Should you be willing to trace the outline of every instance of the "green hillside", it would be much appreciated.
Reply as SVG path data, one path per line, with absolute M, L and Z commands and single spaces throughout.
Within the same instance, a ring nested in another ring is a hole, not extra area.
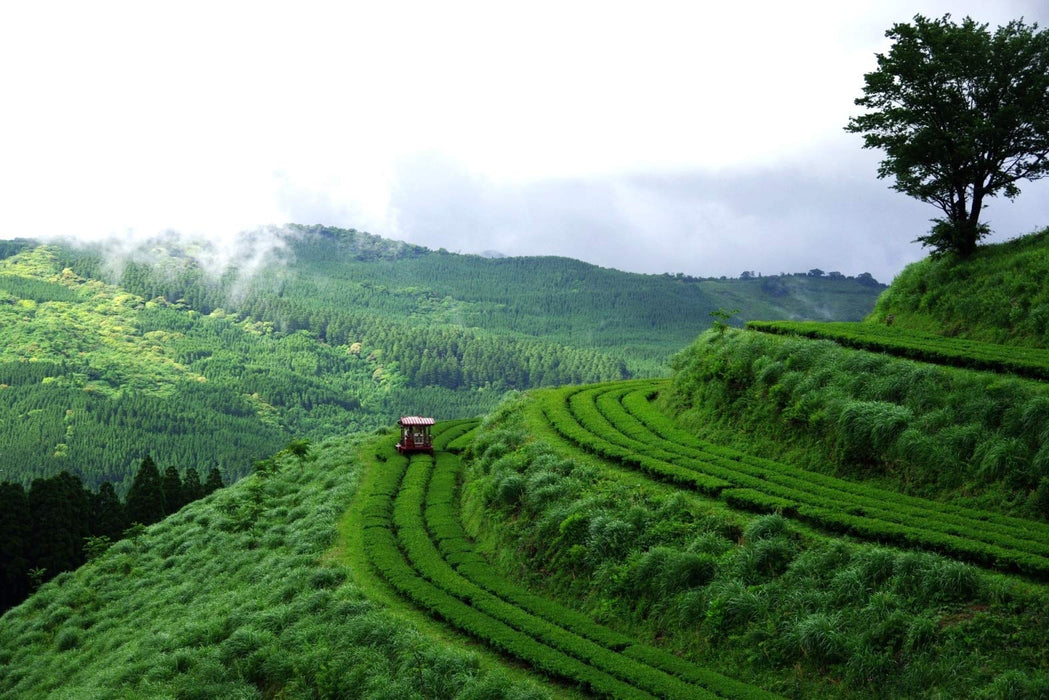
M 258 256 L 262 266 L 251 275 L 231 267 L 220 279 L 208 276 L 198 263 L 209 255 L 171 238 L 143 246 L 123 270 L 118 283 L 145 298 L 184 299 L 189 306 L 205 313 L 219 307 L 273 322 L 280 332 L 307 329 L 332 343 L 384 341 L 385 361 L 398 363 L 401 373 L 414 385 L 436 384 L 453 388 L 480 382 L 517 388 L 563 383 L 570 376 L 531 377 L 532 355 L 548 353 L 536 349 L 535 340 L 596 350 L 622 364 L 630 374 L 665 374 L 668 358 L 709 325 L 709 312 L 718 308 L 739 309 L 736 323 L 755 318 L 859 320 L 869 313 L 882 286 L 869 277 L 793 275 L 745 279 L 702 279 L 679 275 L 644 275 L 603 268 L 568 258 L 544 257 L 487 258 L 432 250 L 356 231 L 317 226 L 291 226 L 272 232 L 273 256 L 261 255 L 245 240 L 243 256 Z M 107 275 L 106 254 L 70 252 L 69 265 L 87 277 Z M 415 349 L 422 343 L 431 349 L 436 368 L 424 367 Z M 487 343 L 480 357 L 465 352 L 466 344 Z
M 0 262 L 0 417 L 0 440 L 5 446 L 2 462 L 4 479 L 28 484 L 32 479 L 70 470 L 92 488 L 109 481 L 123 493 L 141 459 L 149 453 L 161 464 L 209 470 L 217 466 L 230 479 L 246 474 L 253 461 L 274 452 L 294 434 L 314 436 L 372 428 L 387 422 L 391 383 L 374 377 L 380 363 L 316 341 L 305 334 L 276 334 L 268 323 L 232 317 L 217 309 L 206 315 L 162 299 L 148 300 L 97 280 L 83 278 L 61 267 L 53 250 L 32 247 Z
M 310 460 L 286 451 L 255 464 L 254 475 L 206 497 L 50 582 L 3 616 L 0 626 L 0 695 L 65 697 L 578 696 L 714 698 L 803 697 L 1044 697 L 1049 691 L 1049 446 L 1049 397 L 1041 351 L 912 332 L 897 325 L 787 322 L 705 331 L 673 359 L 673 375 L 510 392 L 484 419 L 444 419 L 434 427 L 435 455 L 399 456 L 387 431 L 315 442 Z M 363 362 L 383 363 L 386 380 L 411 390 L 412 376 L 382 354 L 396 350 L 338 336 L 352 319 L 370 329 L 367 311 L 311 317 L 309 296 L 327 298 L 321 278 L 289 273 L 269 279 L 278 286 L 271 318 L 245 315 L 262 297 L 244 287 L 244 308 L 216 313 L 206 297 L 224 288 L 199 285 L 201 299 L 130 293 L 124 287 L 91 293 L 95 309 L 153 304 L 164 312 L 221 324 L 225 338 L 271 323 L 273 339 L 318 342 Z M 358 277 L 374 308 L 400 319 L 386 327 L 393 342 L 493 301 L 442 296 Z M 75 307 L 84 292 L 42 275 L 9 304 L 23 313 L 32 299 L 51 313 Z M 361 264 L 446 256 L 352 235 L 342 242 Z M 174 386 L 192 378 L 193 362 L 166 365 L 162 343 L 154 359 L 122 372 L 133 378 L 150 369 Z M 109 312 L 85 324 L 136 348 L 139 333 L 118 331 L 141 321 Z M 459 330 L 498 343 L 521 341 L 505 314 L 487 328 L 462 324 Z M 119 399 L 120 383 L 87 373 L 96 394 Z M 157 267 L 125 269 L 128 286 L 153 284 Z M 24 251 L 10 258 L 17 267 L 48 263 L 48 251 Z M 65 258 L 71 280 L 88 280 L 90 259 Z M 574 320 L 565 313 L 556 333 L 568 333 Z M 628 366 L 624 354 L 590 350 Z
M 926 259 L 908 266 L 880 298 L 870 320 L 876 323 L 890 323 L 901 328 L 990 342 L 1049 348 L 1049 287 L 1044 283 L 1049 277 L 1049 228 L 1040 232 L 999 244 L 980 246 L 972 257 L 963 261 L 950 256 Z

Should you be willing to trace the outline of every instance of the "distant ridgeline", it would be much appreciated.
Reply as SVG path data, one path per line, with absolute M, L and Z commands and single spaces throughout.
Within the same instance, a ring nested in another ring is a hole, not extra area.
M 109 481 L 124 495 L 144 454 L 179 468 L 218 469 L 228 482 L 248 473 L 253 462 L 297 437 L 315 439 L 388 425 L 401 413 L 452 417 L 481 415 L 495 405 L 507 390 L 667 374 L 671 357 L 709 325 L 713 309 L 740 309 L 732 324 L 755 318 L 858 320 L 870 311 L 882 287 L 867 274 L 854 278 L 814 271 L 787 276 L 716 279 L 626 273 L 559 257 L 493 258 L 436 251 L 351 230 L 292 226 L 244 235 L 227 252 L 168 235 L 121 253 L 104 247 L 39 246 L 28 240 L 0 241 L 0 445 L 0 479 L 29 483 L 67 470 L 91 489 Z
M 854 277 L 820 271 L 761 277 L 747 271 L 738 279 L 704 279 L 682 275 L 644 275 L 603 268 L 569 258 L 547 257 L 491 258 L 437 251 L 352 230 L 294 225 L 277 230 L 268 239 L 245 240 L 243 258 L 254 262 L 225 267 L 221 277 L 205 273 L 208 252 L 183 246 L 175 237 L 142 247 L 115 279 L 103 252 L 65 252 L 65 262 L 84 277 L 104 277 L 147 299 L 161 297 L 207 314 L 217 307 L 273 323 L 277 331 L 308 330 L 330 344 L 358 342 L 382 348 L 386 362 L 397 362 L 400 373 L 414 386 L 439 385 L 455 389 L 487 384 L 518 388 L 624 374 L 665 374 L 668 359 L 710 324 L 709 312 L 719 308 L 738 309 L 737 326 L 750 319 L 859 320 L 868 314 L 883 286 L 866 273 Z M 466 350 L 469 346 L 495 356 L 492 363 L 478 363 Z M 567 347 L 599 353 L 566 358 Z M 429 349 L 435 365 L 423 367 L 421 348 Z

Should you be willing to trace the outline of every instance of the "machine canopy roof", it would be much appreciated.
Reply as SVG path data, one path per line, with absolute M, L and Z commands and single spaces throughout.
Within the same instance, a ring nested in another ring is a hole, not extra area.
M 431 426 L 435 424 L 435 420 L 429 417 L 411 416 L 400 417 L 398 423 L 402 426 L 406 427 L 425 426 Z

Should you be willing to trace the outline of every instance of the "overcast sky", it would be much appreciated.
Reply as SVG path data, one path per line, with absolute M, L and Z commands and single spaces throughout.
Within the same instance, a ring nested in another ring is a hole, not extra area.
M 888 50 L 885 29 L 916 14 L 970 16 L 993 27 L 1019 17 L 1049 26 L 1046 0 L 983 2 L 742 2 L 720 9 L 707 2 L 329 2 L 41 2 L 0 4 L 0 236 L 144 237 L 168 229 L 224 241 L 243 229 L 289 222 L 342 226 L 461 253 L 493 250 L 512 255 L 564 255 L 630 271 L 734 277 L 746 269 L 768 274 L 819 268 L 853 274 L 868 271 L 884 282 L 925 253 L 913 242 L 938 211 L 896 192 L 875 176 L 879 153 L 861 150 L 862 137 L 842 132 L 877 52 Z M 993 199 L 985 215 L 1001 240 L 1049 226 L 1049 181 L 1027 184 L 1015 203 Z

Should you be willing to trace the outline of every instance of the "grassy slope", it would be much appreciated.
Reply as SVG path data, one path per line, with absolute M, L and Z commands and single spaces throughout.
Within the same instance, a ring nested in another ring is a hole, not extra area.
M 1049 473 L 1049 385 L 1043 382 L 916 362 L 842 347 L 830 341 L 818 341 L 746 332 L 728 332 L 723 338 L 707 333 L 677 358 L 679 372 L 666 402 L 698 436 L 819 471 L 861 480 L 871 479 L 904 493 L 986 507 L 1029 517 L 1046 517 L 1039 486 Z
M 0 696 L 72 698 L 357 697 L 461 696 L 466 697 L 539 697 L 546 693 L 489 659 L 453 646 L 441 646 L 364 593 L 340 555 L 331 556 L 339 520 L 358 488 L 360 437 L 327 441 L 316 450 L 317 460 L 303 469 L 293 460 L 283 460 L 280 471 L 262 483 L 254 476 L 188 506 L 133 540 L 119 541 L 102 556 L 74 572 L 63 574 L 45 585 L 25 603 L 4 615 L 0 624 Z
M 981 246 L 970 260 L 960 261 L 950 257 L 928 258 L 907 267 L 880 298 L 870 318 L 871 322 L 884 323 L 891 315 L 897 327 L 1001 343 L 1049 347 L 1049 286 L 1044 283 L 1049 277 L 1049 229 L 1000 244 Z

